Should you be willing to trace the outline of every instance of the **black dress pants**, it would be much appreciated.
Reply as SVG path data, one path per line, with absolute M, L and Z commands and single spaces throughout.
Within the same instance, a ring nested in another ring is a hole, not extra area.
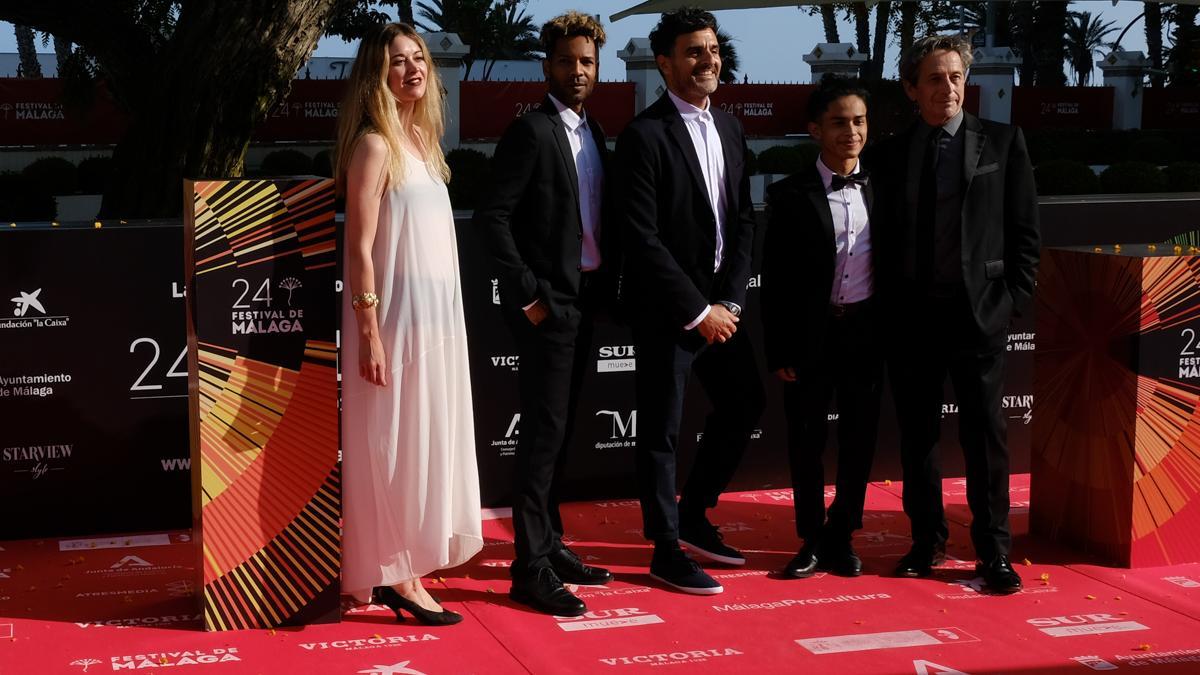
M 700 518 L 706 508 L 713 507 L 733 476 L 764 407 L 764 393 L 752 347 L 745 333 L 739 330 L 728 342 L 707 345 L 695 330 L 671 333 L 635 324 L 633 334 L 637 354 L 636 395 L 638 408 L 637 475 L 645 538 L 658 542 L 678 540 L 680 516 Z M 680 501 L 676 502 L 676 455 L 683 404 L 689 378 L 694 371 L 712 405 Z
M 952 297 L 910 296 L 903 325 L 893 325 L 896 349 L 888 361 L 900 427 L 904 509 L 911 522 L 914 547 L 928 548 L 945 543 L 948 534 L 942 498 L 941 469 L 937 446 L 940 436 L 944 381 L 949 375 L 959 406 L 959 440 L 965 461 L 968 503 L 972 514 L 971 537 L 978 557 L 984 561 L 1009 553 L 1011 538 L 1009 523 L 1009 459 L 1006 422 L 1002 410 L 1006 334 L 986 335 L 979 330 L 965 295 Z
M 811 362 L 814 366 L 796 371 L 797 381 L 784 384 L 784 407 L 788 425 L 788 446 L 797 534 L 809 544 L 823 536 L 848 542 L 853 531 L 861 528 L 867 485 L 876 446 L 882 384 L 883 355 L 880 346 L 877 311 L 871 300 L 849 306 L 841 316 L 831 315 L 825 318 L 823 347 Z M 835 395 L 838 413 L 838 445 L 835 499 L 826 514 L 824 496 L 824 465 L 822 459 L 826 444 L 830 403 Z
M 547 557 L 562 546 L 563 527 L 558 504 L 558 481 L 565 466 L 578 400 L 592 339 L 593 314 L 591 301 L 579 300 L 580 318 L 573 320 L 548 317 L 536 327 L 521 313 L 505 314 L 518 347 L 521 420 L 513 483 L 513 518 L 515 559 L 510 572 L 514 578 L 529 577 L 539 568 L 551 566 Z

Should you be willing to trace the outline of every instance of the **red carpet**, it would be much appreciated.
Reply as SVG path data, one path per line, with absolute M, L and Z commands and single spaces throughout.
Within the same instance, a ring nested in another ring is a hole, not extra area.
M 729 543 L 747 552 L 745 568 L 709 568 L 727 590 L 719 596 L 688 596 L 664 590 L 645 575 L 650 551 L 640 536 L 640 512 L 634 500 L 572 504 L 563 509 L 573 549 L 592 562 L 612 568 L 618 579 L 606 588 L 578 589 L 592 612 L 578 619 L 560 619 L 529 612 L 507 601 L 507 565 L 512 552 L 510 520 L 500 517 L 485 522 L 486 548 L 470 565 L 446 572 L 428 584 L 447 606 L 467 614 L 463 625 L 435 630 L 393 620 L 387 609 L 371 606 L 350 610 L 342 623 L 288 630 L 205 633 L 198 631 L 190 582 L 193 547 L 186 532 L 70 543 L 53 540 L 6 543 L 0 553 L 0 654 L 0 675 L 55 673 L 156 672 L 168 667 L 215 673 L 588 673 L 653 671 L 671 666 L 668 672 L 993 673 L 1078 672 L 1132 668 L 1151 673 L 1200 673 L 1200 564 L 1133 570 L 1106 568 L 1048 542 L 1026 538 L 1028 476 L 1013 479 L 1015 558 L 1027 588 L 1007 598 L 985 594 L 974 576 L 962 482 L 948 479 L 945 489 L 952 526 L 950 561 L 930 580 L 899 580 L 884 576 L 908 547 L 907 522 L 900 509 L 899 484 L 874 484 L 868 492 L 867 526 L 854 541 L 867 569 L 857 580 L 824 575 L 805 580 L 780 579 L 774 574 L 796 550 L 789 490 L 727 494 L 714 514 Z

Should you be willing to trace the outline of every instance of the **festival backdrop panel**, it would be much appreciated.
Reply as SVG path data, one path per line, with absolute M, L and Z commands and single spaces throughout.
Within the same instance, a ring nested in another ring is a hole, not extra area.
M 0 229 L 0 302 L 0 510 L 7 514 L 0 540 L 180 528 L 188 525 L 189 462 L 187 446 L 185 332 L 182 270 L 175 255 L 161 255 L 182 246 L 182 230 L 178 222 L 72 227 L 28 224 Z
M 200 571 L 205 627 L 211 631 L 337 621 L 340 560 L 340 501 L 336 364 L 338 230 L 334 217 L 332 180 L 281 180 L 190 181 L 185 191 L 189 290 L 189 376 L 193 463 L 199 467 L 193 479 L 193 508 L 204 553 Z
M 515 451 L 520 432 L 520 405 L 518 395 L 519 357 L 500 310 L 498 282 L 486 249 L 467 218 L 458 218 L 457 227 L 471 363 L 477 446 L 484 506 L 507 506 L 510 502 Z M 638 421 L 634 387 L 637 358 L 628 327 L 603 315 L 596 322 L 564 473 L 560 478 L 560 495 L 563 500 L 619 498 L 635 496 L 634 467 Z M 753 434 L 731 489 L 790 488 L 781 383 L 765 370 L 759 315 L 761 240 L 766 228 L 760 226 L 744 317 L 740 325 L 754 344 L 767 396 L 767 407 Z M 1031 411 L 1032 356 L 1035 343 L 1032 315 L 1015 318 L 1008 336 L 1003 413 L 1007 420 L 1012 472 L 1028 472 Z M 697 379 L 692 378 L 684 408 L 678 448 L 680 482 L 687 476 L 710 406 Z M 889 387 L 885 388 L 877 451 L 871 479 L 900 479 L 899 439 Z M 964 476 L 963 458 L 957 444 L 958 408 L 949 381 L 942 413 L 942 455 L 944 476 Z M 831 404 L 831 425 L 826 466 L 826 483 L 834 483 L 837 405 Z M 927 330 L 921 325 L 885 326 L 885 333 Z
M 1122 565 L 1141 567 L 1200 561 L 1200 544 L 1193 534 L 1200 528 L 1200 331 L 1200 257 L 1173 255 L 1168 247 L 1128 247 L 1126 251 L 1046 249 L 1038 282 L 1038 331 L 1042 342 L 1036 360 L 1035 394 L 1037 402 L 1032 449 L 1031 528 Z

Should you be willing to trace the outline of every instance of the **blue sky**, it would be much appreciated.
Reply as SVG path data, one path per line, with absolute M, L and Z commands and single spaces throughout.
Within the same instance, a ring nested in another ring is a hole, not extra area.
M 814 45 L 824 40 L 820 18 L 794 7 L 720 11 L 715 13 L 723 29 L 734 37 L 742 65 L 740 73 L 748 74 L 753 82 L 809 82 L 811 72 L 801 57 L 810 52 Z M 614 23 L 607 20 L 609 15 L 636 4 L 639 0 L 594 0 L 584 3 L 573 0 L 529 0 L 528 10 L 537 25 L 568 9 L 580 9 L 603 16 L 609 41 L 601 55 L 602 79 L 623 79 L 624 65 L 615 55 L 632 37 L 646 37 L 656 21 L 657 16 L 632 16 Z M 1143 11 L 1141 0 L 1121 0 L 1114 6 L 1111 0 L 1073 1 L 1071 9 L 1101 14 L 1121 29 Z M 318 45 L 316 56 L 352 56 L 356 46 L 336 39 L 325 39 Z M 1128 50 L 1145 50 L 1144 29 L 1139 21 L 1128 33 L 1121 44 Z M 15 40 L 11 25 L 0 22 L 0 52 L 16 52 Z M 843 41 L 853 41 L 853 25 L 842 21 L 840 33 Z M 888 63 L 895 64 L 896 48 L 893 43 L 888 49 Z M 888 74 L 895 76 L 894 64 Z

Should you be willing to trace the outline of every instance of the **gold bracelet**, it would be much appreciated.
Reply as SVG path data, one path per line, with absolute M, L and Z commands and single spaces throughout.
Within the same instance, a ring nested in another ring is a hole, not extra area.
M 361 310 L 375 307 L 379 305 L 379 298 L 374 292 L 365 292 L 352 297 L 352 306 L 354 310 Z

